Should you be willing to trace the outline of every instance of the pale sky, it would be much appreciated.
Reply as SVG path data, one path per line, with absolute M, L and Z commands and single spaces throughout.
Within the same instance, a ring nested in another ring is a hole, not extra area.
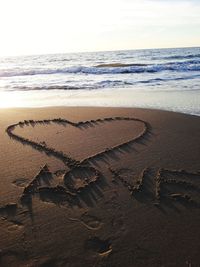
M 132 49 L 147 48 L 178 47 L 195 46 L 200 46 L 200 0 L 93 0 L 0 0 L 0 56 L 15 55 L 53 53 L 71 52 Z

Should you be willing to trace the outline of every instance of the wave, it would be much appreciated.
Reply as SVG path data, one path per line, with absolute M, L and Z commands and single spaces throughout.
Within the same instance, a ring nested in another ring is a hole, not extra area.
M 196 75 L 190 75 L 183 77 L 177 77 L 157 78 L 153 78 L 135 81 L 134 79 L 129 81 L 123 80 L 117 80 L 113 79 L 109 80 L 104 80 L 97 82 L 94 81 L 89 83 L 83 83 L 76 85 L 63 84 L 57 85 L 49 85 L 49 84 L 38 86 L 31 85 L 25 86 L 21 85 L 15 86 L 10 86 L 5 89 L 8 91 L 42 91 L 47 90 L 45 91 L 58 90 L 91 90 L 109 88 L 126 88 L 131 87 L 135 85 L 139 85 L 143 84 L 150 85 L 161 85 L 161 84 L 170 82 L 179 81 L 189 80 L 196 79 L 200 78 L 200 74 Z
M 150 59 L 156 60 L 154 59 L 158 60 L 156 59 L 173 60 L 182 60 L 187 59 L 200 58 L 200 54 L 191 54 L 187 55 L 179 55 L 167 56 L 153 57 Z
M 130 82 L 119 80 L 103 80 L 103 81 L 91 83 L 87 83 L 79 85 L 52 85 L 34 86 L 35 85 L 27 86 L 17 86 L 7 87 L 6 90 L 9 91 L 18 91 L 16 90 L 24 91 L 28 91 L 33 90 L 31 91 L 46 90 L 80 90 L 89 89 L 87 90 L 106 88 L 117 87 L 121 86 L 122 87 L 126 85 L 132 85 L 136 83 L 134 82 Z
M 62 59 L 58 59 L 57 58 L 53 59 L 49 59 L 48 62 L 52 63 L 53 62 L 64 62 L 71 61 L 71 59 L 64 59 L 66 58 Z
M 82 86 L 81 87 L 79 86 L 60 85 L 53 85 L 55 86 L 48 85 L 40 86 L 36 86 L 32 85 L 34 86 L 15 86 L 7 88 L 8 91 L 14 91 L 18 90 L 23 91 L 32 91 L 49 90 L 75 90 L 86 89 L 86 87 Z
M 141 64 L 129 64 L 117 63 L 114 65 L 109 63 L 91 67 L 83 66 L 78 66 L 62 68 L 37 69 L 30 69 L 26 70 L 22 69 L 8 70 L 0 70 L 0 77 L 25 76 L 40 75 L 63 74 L 93 74 L 97 75 L 104 74 L 114 74 L 149 73 L 154 73 L 164 71 L 179 71 L 177 72 L 184 71 L 200 71 L 200 60 L 189 60 L 191 61 L 176 62 L 172 62 L 161 64 L 147 64 L 149 65 Z
M 134 67 L 132 66 L 137 67 L 141 67 L 148 66 L 148 64 L 139 64 L 131 63 L 133 64 L 129 63 L 131 64 L 116 63 L 110 63 L 106 64 L 101 64 L 94 66 L 97 68 L 106 68 L 106 67 L 110 68 L 125 67 Z
M 200 75 L 190 75 L 185 77 L 180 77 L 164 78 L 156 78 L 145 80 L 141 80 L 136 82 L 139 83 L 146 83 L 144 84 L 156 83 L 160 82 L 160 83 L 172 81 L 179 81 L 190 80 L 200 78 Z

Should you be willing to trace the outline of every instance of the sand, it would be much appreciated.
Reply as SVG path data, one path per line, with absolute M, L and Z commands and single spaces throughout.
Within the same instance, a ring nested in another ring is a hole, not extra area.
M 36 109 L 0 109 L 0 258 L 0 267 L 37 266 L 59 266 L 80 267 L 84 266 L 105 267 L 147 267 L 169 267 L 200 266 L 200 136 L 200 117 L 169 112 L 143 109 L 96 108 L 40 108 Z

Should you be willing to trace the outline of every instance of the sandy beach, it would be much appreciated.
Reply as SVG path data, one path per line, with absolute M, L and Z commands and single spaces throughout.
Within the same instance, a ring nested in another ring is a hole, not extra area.
M 0 109 L 0 253 L 0 267 L 23 267 L 27 266 L 50 267 L 64 266 L 77 267 L 87 266 L 96 267 L 162 267 L 196 267 L 200 266 L 200 153 L 200 117 L 165 111 L 131 108 L 110 108 L 52 107 L 54 108 L 16 109 Z

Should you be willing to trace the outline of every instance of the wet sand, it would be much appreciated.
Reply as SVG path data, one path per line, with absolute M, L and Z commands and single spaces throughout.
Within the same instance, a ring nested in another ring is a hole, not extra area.
M 0 253 L 0 266 L 44 266 L 64 266 L 75 267 L 88 266 L 115 267 L 122 266 L 133 267 L 147 266 L 164 267 L 200 266 L 200 160 L 200 117 L 164 111 L 141 109 L 103 108 L 40 108 L 36 109 L 0 109 Z

